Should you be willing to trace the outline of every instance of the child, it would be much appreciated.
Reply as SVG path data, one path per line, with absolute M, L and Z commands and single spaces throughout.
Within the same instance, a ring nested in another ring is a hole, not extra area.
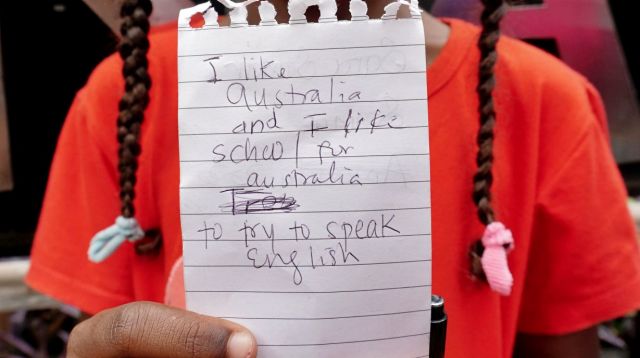
M 586 80 L 550 56 L 513 39 L 498 37 L 500 20 L 506 8 L 501 0 L 483 0 L 482 30 L 452 18 L 441 21 L 424 14 L 429 64 L 428 76 L 433 224 L 433 291 L 445 297 L 450 318 L 446 351 L 448 357 L 507 357 L 513 354 L 552 357 L 597 357 L 597 342 L 594 325 L 640 307 L 640 257 L 634 229 L 626 208 L 624 188 L 608 146 L 604 112 L 598 94 Z M 61 135 L 33 251 L 28 283 L 35 288 L 92 314 L 136 300 L 165 301 L 167 284 L 179 269 L 173 266 L 181 256 L 177 127 L 176 29 L 173 25 L 151 31 L 150 46 L 146 39 L 151 3 L 147 0 L 124 0 L 122 59 L 112 56 L 103 62 L 78 94 Z M 255 356 L 255 344 L 243 329 L 225 321 L 202 317 L 159 305 L 140 304 L 104 311 L 74 330 L 69 350 L 72 356 L 152 355 L 185 356 L 196 346 L 200 355 Z M 92 235 L 112 223 L 117 212 L 126 218 L 136 218 L 149 237 L 142 244 L 125 244 L 100 264 L 90 263 L 86 254 Z M 508 249 L 513 285 L 482 268 L 483 250 L 504 255 Z M 479 240 L 487 226 L 500 228 L 497 219 L 513 232 L 513 246 L 508 238 L 498 246 Z M 371 14 L 379 14 L 384 1 L 370 0 Z M 273 1 L 281 10 L 286 6 L 280 1 Z M 122 66 L 126 81 L 119 78 Z

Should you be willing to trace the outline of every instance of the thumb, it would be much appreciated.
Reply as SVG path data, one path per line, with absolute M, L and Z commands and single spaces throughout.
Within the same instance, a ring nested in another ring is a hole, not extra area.
M 82 358 L 86 357 L 105 358 L 129 356 L 142 357 L 176 357 L 255 358 L 257 349 L 255 338 L 246 328 L 226 320 L 205 316 L 159 304 L 147 302 L 136 302 L 104 311 L 76 326 L 71 333 L 67 350 L 69 358 Z

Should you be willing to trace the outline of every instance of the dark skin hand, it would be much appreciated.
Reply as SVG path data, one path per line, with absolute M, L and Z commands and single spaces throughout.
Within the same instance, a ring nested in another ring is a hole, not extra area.
M 147 302 L 136 302 L 104 311 L 84 321 L 75 327 L 71 334 L 67 349 L 69 358 L 154 357 L 174 357 L 255 358 L 257 353 L 255 338 L 243 327 L 225 320 L 204 316 L 159 304 Z M 597 329 L 593 327 L 579 332 L 560 336 L 550 336 L 523 334 L 518 334 L 513 357 L 520 358 L 599 358 L 599 343 L 597 335 Z
M 82 322 L 72 330 L 67 348 L 67 358 L 113 358 L 117 357 L 192 358 L 200 357 L 217 358 L 255 358 L 257 351 L 255 339 L 244 327 L 225 320 L 201 315 L 159 304 L 147 302 L 136 302 L 106 310 Z

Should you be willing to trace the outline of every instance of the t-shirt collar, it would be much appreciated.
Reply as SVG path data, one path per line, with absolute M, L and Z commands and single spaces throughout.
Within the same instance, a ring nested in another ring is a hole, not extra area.
M 468 53 L 473 47 L 477 38 L 478 31 L 476 27 L 460 20 L 449 18 L 442 18 L 441 20 L 450 26 L 451 31 L 449 38 L 438 56 L 435 60 L 429 67 L 427 71 L 428 93 L 428 97 L 431 97 L 441 90 L 457 71 L 465 59 L 468 59 Z

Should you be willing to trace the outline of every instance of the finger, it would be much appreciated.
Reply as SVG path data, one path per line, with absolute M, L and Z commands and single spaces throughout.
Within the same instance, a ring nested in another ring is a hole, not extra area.
M 205 316 L 159 304 L 147 302 L 136 302 L 102 312 L 76 326 L 71 333 L 68 348 L 68 358 L 83 358 L 88 357 L 105 358 L 133 356 L 138 357 L 169 357 L 180 358 L 184 357 L 255 358 L 257 346 L 254 338 L 248 330 L 241 326 L 226 320 Z

